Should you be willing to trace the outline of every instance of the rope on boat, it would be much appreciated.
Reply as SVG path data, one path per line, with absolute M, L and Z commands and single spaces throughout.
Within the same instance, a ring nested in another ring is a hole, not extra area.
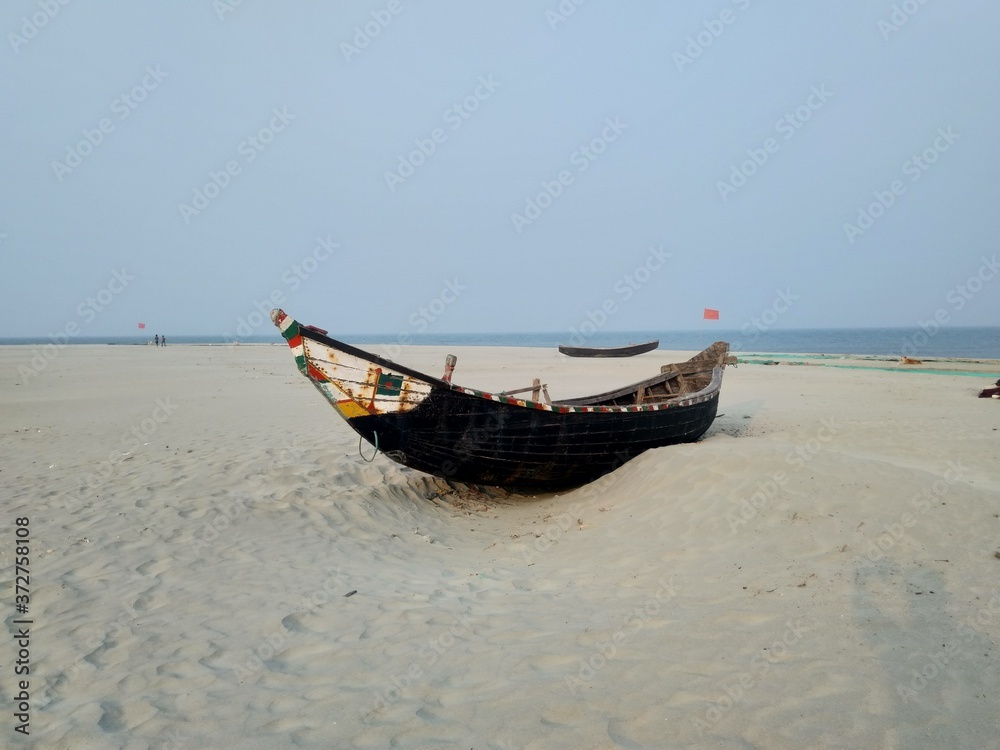
M 365 457 L 362 451 L 362 444 L 363 436 L 359 438 L 359 455 L 367 462 L 373 462 L 379 451 L 378 436 L 377 431 L 373 431 L 374 439 L 375 452 L 370 459 Z

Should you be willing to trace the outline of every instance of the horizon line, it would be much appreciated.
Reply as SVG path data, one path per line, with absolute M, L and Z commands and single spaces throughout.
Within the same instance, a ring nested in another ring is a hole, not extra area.
M 488 335 L 556 335 L 581 333 L 572 329 L 555 330 L 496 330 L 416 332 L 399 331 L 393 332 L 385 331 L 337 332 L 335 336 L 414 337 Z M 908 325 L 834 326 L 772 328 L 768 330 L 753 330 L 758 336 L 784 332 L 825 331 L 921 330 L 921 325 Z M 587 338 L 600 334 L 635 333 L 661 334 L 678 333 L 689 333 L 704 334 L 714 329 L 720 332 L 742 332 L 743 328 L 728 328 L 715 324 L 697 328 L 659 329 L 633 329 L 603 328 L 586 334 Z M 0 340 L 25 340 L 45 338 L 54 339 L 79 340 L 112 337 L 116 338 L 151 339 L 161 334 L 154 331 L 153 337 L 143 333 L 99 333 L 71 336 L 59 334 L 0 335 Z M 250 338 L 265 338 L 273 336 L 270 332 L 256 332 L 243 336 L 234 336 L 227 332 L 210 332 L 206 333 L 171 333 L 175 337 L 210 337 L 234 341 L 244 340 Z M 941 325 L 940 330 L 983 330 L 1000 329 L 1000 325 L 975 325 L 957 326 Z M 275 340 L 281 340 L 280 333 L 273 333 Z

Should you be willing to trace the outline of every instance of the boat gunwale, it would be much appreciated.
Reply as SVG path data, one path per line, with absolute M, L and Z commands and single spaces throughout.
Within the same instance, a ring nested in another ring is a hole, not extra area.
M 278 324 L 283 336 L 290 345 L 294 336 L 285 336 L 285 332 L 294 325 L 299 336 L 425 382 L 429 385 L 496 403 L 504 403 L 513 406 L 558 413 L 619 413 L 660 411 L 670 408 L 681 408 L 701 403 L 715 397 L 721 388 L 724 365 L 712 366 L 712 377 L 708 385 L 698 391 L 686 394 L 679 394 L 674 398 L 638 405 L 607 406 L 595 405 L 574 405 L 572 401 L 583 401 L 599 398 L 614 391 L 557 401 L 550 404 L 512 397 L 459 385 L 435 377 L 333 338 L 312 327 L 302 324 L 282 310 L 272 310 L 272 319 Z M 618 392 L 633 393 L 651 382 L 659 382 L 663 377 L 663 373 L 623 387 Z M 307 370 L 306 377 L 315 384 L 320 383 Z M 292 321 L 287 326 L 281 327 L 285 320 Z M 711 346 L 698 354 L 709 350 Z

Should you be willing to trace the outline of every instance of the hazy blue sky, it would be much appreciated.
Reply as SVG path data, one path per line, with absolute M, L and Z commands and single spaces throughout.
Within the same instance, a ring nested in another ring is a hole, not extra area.
M 996 325 L 1000 319 L 1000 270 L 994 266 L 1000 234 L 1000 4 L 986 0 L 906 0 L 646 2 L 446 2 L 383 0 L 350 3 L 219 1 L 161 3 L 83 0 L 7 0 L 0 11 L 3 146 L 0 164 L 0 335 L 132 335 L 143 320 L 149 333 L 267 333 L 274 329 L 252 313 L 275 296 L 290 314 L 338 333 L 377 332 L 559 331 L 606 314 L 606 330 L 699 328 L 705 306 L 721 310 L 720 328 L 739 328 L 762 314 L 775 327 L 912 326 L 937 316 L 948 325 Z

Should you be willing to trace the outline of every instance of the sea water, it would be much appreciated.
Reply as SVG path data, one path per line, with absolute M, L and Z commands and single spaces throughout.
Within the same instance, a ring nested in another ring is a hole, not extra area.
M 1000 359 L 1000 327 L 942 327 L 935 331 L 917 328 L 790 329 L 744 332 L 707 325 L 701 329 L 684 331 L 598 331 L 586 337 L 566 332 L 528 333 L 357 334 L 330 332 L 331 336 L 345 342 L 361 346 L 402 344 L 456 346 L 519 346 L 554 348 L 561 344 L 591 347 L 612 347 L 658 339 L 660 350 L 698 351 L 718 340 L 728 341 L 733 352 L 841 354 L 882 356 L 939 357 L 981 359 Z M 80 336 L 68 339 L 69 344 L 137 345 L 146 343 L 147 336 Z M 169 344 L 226 345 L 235 343 L 231 336 L 189 335 L 168 335 Z M 242 344 L 284 343 L 276 331 L 237 339 Z M 54 343 L 48 337 L 31 338 L 0 338 L 0 345 L 38 345 Z

